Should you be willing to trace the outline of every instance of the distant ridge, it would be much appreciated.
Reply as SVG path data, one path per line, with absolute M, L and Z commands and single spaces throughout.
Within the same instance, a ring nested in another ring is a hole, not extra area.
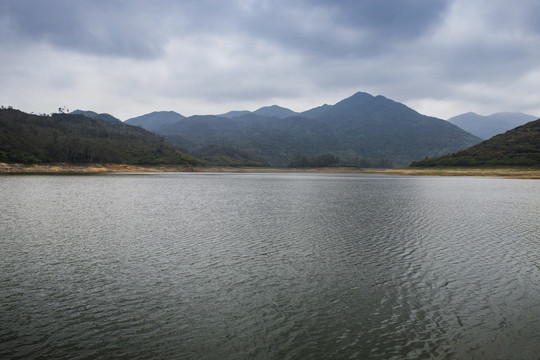
M 283 119 L 292 116 L 297 115 L 297 113 L 289 109 L 276 105 L 272 105 L 270 106 L 265 106 L 258 109 L 252 112 L 247 110 L 234 111 L 230 111 L 226 113 L 216 115 L 216 116 L 229 118 L 230 119 L 252 114 L 269 117 L 275 117 Z
M 498 166 L 502 165 L 517 166 L 540 166 L 540 120 L 536 120 L 527 123 L 468 148 L 458 152 L 437 158 L 426 159 L 412 163 L 411 166 L 420 167 L 449 166 Z
M 251 112 L 246 110 L 243 110 L 239 111 L 230 111 L 226 113 L 217 115 L 218 116 L 229 118 L 232 118 L 241 116 L 246 115 L 251 113 Z
M 473 112 L 468 112 L 448 119 L 448 121 L 473 134 L 483 139 L 488 139 L 496 135 L 524 124 L 530 121 L 537 119 L 537 117 L 519 112 L 501 112 L 485 116 L 477 114 Z
M 281 107 L 277 105 L 270 105 L 272 106 L 268 106 L 262 107 L 252 113 L 258 115 L 281 118 L 281 119 L 297 115 L 297 113 L 289 109 Z
M 160 127 L 172 124 L 185 118 L 185 117 L 180 114 L 173 111 L 156 111 L 151 113 L 128 119 L 124 122 L 127 124 L 136 126 L 140 126 L 149 131 L 154 131 Z
M 78 114 L 93 118 L 99 119 L 110 123 L 115 124 L 122 123 L 121 120 L 117 119 L 117 118 L 109 114 L 105 113 L 101 113 L 99 114 L 93 111 L 74 110 L 76 111 L 74 111 L 69 114 Z
M 324 105 L 305 111 L 299 114 L 302 116 L 309 118 L 317 118 L 321 116 L 329 109 L 331 108 L 331 105 L 325 104 Z

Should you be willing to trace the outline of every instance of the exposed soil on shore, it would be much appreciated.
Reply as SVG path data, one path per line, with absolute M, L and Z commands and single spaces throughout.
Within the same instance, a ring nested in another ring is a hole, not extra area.
M 193 166 L 187 165 L 137 165 L 115 164 L 78 164 L 62 163 L 40 164 L 34 164 L 30 165 L 24 164 L 14 164 L 0 163 L 0 173 L 25 174 L 74 174 L 93 174 L 115 172 L 164 172 L 168 171 L 173 172 L 186 172 L 193 171 Z
M 523 179 L 540 179 L 540 168 L 508 167 L 501 167 L 469 168 L 438 167 L 434 168 L 410 168 L 392 169 L 384 170 L 382 173 L 390 175 L 417 176 L 469 176 L 492 177 L 499 177 Z
M 170 165 L 138 165 L 116 164 L 79 164 L 63 163 L 41 164 L 24 164 L 0 163 L 0 173 L 23 174 L 92 174 L 120 172 L 214 172 L 234 172 L 238 173 L 253 172 L 322 172 L 345 173 L 350 173 L 367 172 L 359 168 L 344 167 L 299 169 L 277 168 L 243 167 L 213 166 Z
M 306 172 L 329 173 L 365 173 L 410 176 L 474 176 L 531 179 L 540 179 L 540 168 L 523 168 L 509 167 L 487 168 L 411 168 L 389 169 L 366 169 L 350 167 L 317 168 L 303 169 L 273 168 L 239 167 L 211 166 L 171 165 L 138 165 L 116 164 L 75 164 L 63 163 L 41 164 L 16 164 L 0 163 L 0 174 L 92 174 L 124 172 L 128 173 L 147 172 L 232 172 L 236 173 L 257 172 Z

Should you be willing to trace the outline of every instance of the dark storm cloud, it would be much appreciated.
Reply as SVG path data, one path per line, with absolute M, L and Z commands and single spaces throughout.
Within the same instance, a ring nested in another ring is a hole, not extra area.
M 394 1 L 368 0 L 361 1 L 349 0 L 331 2 L 327 1 L 318 1 L 319 6 L 336 10 L 337 18 L 340 21 L 360 29 L 368 29 L 371 34 L 392 39 L 405 39 L 421 35 L 438 23 L 441 19 L 441 15 L 445 12 L 450 2 L 445 0 L 428 0 Z
M 184 113 L 226 112 L 233 107 L 256 107 L 278 102 L 299 111 L 328 102 L 336 101 L 357 91 L 365 91 L 386 96 L 405 103 L 431 115 L 448 116 L 467 111 L 539 111 L 537 85 L 540 80 L 540 23 L 536 18 L 540 11 L 540 2 L 533 0 L 510 2 L 502 0 L 122 0 L 0 0 L 0 64 L 0 74 L 4 83 L 0 96 L 15 105 L 34 102 L 49 103 L 60 97 L 65 104 L 82 103 L 99 111 L 126 112 L 135 115 L 165 107 Z
M 269 2 L 252 2 L 249 6 L 229 8 L 228 19 L 234 19 L 234 22 L 228 22 L 231 30 L 248 32 L 253 36 L 277 43 L 291 51 L 303 52 L 307 55 L 330 57 L 351 56 L 370 56 L 392 46 L 394 42 L 398 42 L 420 36 L 434 27 L 447 7 L 449 1 L 431 0 L 391 1 L 370 0 L 356 1 L 288 1 L 277 0 Z M 220 23 L 220 18 L 214 18 L 215 22 Z M 217 13 L 213 15 L 218 16 L 223 13 Z
M 392 42 L 418 36 L 430 29 L 447 6 L 447 1 L 427 0 L 415 0 L 406 2 L 369 0 L 361 1 L 252 1 L 127 1 L 109 0 L 83 1 L 61 0 L 38 1 L 34 0 L 5 1 L 1 6 L 2 17 L 9 20 L 9 25 L 24 40 L 47 42 L 56 46 L 84 53 L 94 53 L 99 55 L 150 58 L 161 55 L 165 45 L 169 39 L 204 34 L 225 34 L 241 33 L 276 43 L 296 51 L 303 51 L 327 56 L 366 55 L 383 48 Z
M 144 3 L 145 7 L 135 11 L 137 4 L 136 0 L 128 2 L 109 0 L 81 1 L 61 0 L 38 1 L 33 0 L 2 1 L 0 18 L 4 18 L 16 36 L 13 40 L 18 41 L 30 41 L 50 43 L 55 46 L 83 53 L 90 53 L 107 56 L 125 56 L 145 58 L 151 58 L 161 54 L 163 44 L 167 39 L 161 32 L 159 18 L 156 17 L 158 8 L 150 2 Z

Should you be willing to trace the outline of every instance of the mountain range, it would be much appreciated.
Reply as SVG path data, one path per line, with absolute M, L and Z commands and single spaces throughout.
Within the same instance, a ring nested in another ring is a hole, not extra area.
M 524 124 L 530 121 L 536 120 L 538 117 L 518 112 L 507 112 L 497 113 L 486 116 L 480 115 L 473 112 L 468 112 L 448 119 L 448 121 L 473 134 L 483 139 L 487 139 Z
M 284 118 L 292 116 L 299 114 L 286 108 L 276 105 L 272 105 L 270 106 L 265 106 L 258 109 L 252 112 L 246 110 L 236 111 L 232 111 L 222 114 L 216 115 L 222 117 L 233 118 L 249 114 L 253 114 L 272 117 Z
M 411 166 L 418 167 L 452 166 L 540 166 L 540 119 L 525 124 L 498 135 L 466 149 L 444 156 L 426 159 L 412 163 Z
M 539 148 L 540 122 L 532 121 L 484 141 L 454 124 L 450 120 L 470 129 L 475 123 L 480 130 L 502 131 L 494 125 L 509 127 L 535 117 L 519 113 L 499 113 L 485 117 L 472 113 L 463 114 L 447 121 L 423 115 L 402 104 L 383 97 L 359 92 L 333 105 L 326 104 L 300 113 L 275 105 L 263 107 L 253 112 L 245 110 L 216 115 L 198 115 L 186 117 L 173 111 L 159 111 L 129 119 L 123 122 L 111 115 L 82 110 L 77 110 L 69 114 L 62 112 L 49 115 L 35 115 L 4 107 L 0 108 L 0 162 L 79 162 L 84 163 L 101 162 L 138 164 L 177 163 L 200 164 L 199 158 L 209 164 L 219 165 L 295 167 L 326 166 L 395 167 L 412 163 L 418 166 L 457 165 L 530 165 L 540 164 Z
M 193 156 L 205 159 L 215 150 L 219 149 L 221 161 L 226 164 L 229 154 L 234 154 L 236 164 L 249 163 L 262 163 L 274 166 L 286 166 L 297 156 L 318 156 L 324 154 L 331 154 L 339 158 L 342 163 L 360 166 L 404 166 L 415 160 L 452 153 L 478 143 L 481 139 L 444 120 L 423 115 L 404 105 L 384 97 L 359 92 L 333 105 L 325 105 L 299 113 L 276 105 L 261 108 L 253 112 L 235 111 L 219 115 L 198 115 L 186 117 L 176 113 L 176 119 L 166 120 L 163 113 L 153 113 L 126 120 L 127 124 L 136 124 L 162 135 L 170 142 Z

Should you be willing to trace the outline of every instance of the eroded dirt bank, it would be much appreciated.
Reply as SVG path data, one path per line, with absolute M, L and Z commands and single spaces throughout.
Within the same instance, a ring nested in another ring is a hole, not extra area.
M 241 167 L 207 166 L 175 165 L 137 165 L 115 164 L 74 164 L 64 163 L 42 164 L 16 164 L 0 163 L 0 174 L 93 174 L 119 172 L 293 172 L 348 173 L 366 173 L 411 176 L 475 176 L 498 177 L 529 179 L 540 179 L 540 168 L 515 168 L 511 167 L 491 168 L 412 168 L 390 169 L 383 170 L 379 169 L 366 169 L 346 167 L 301 169 L 265 168 Z

